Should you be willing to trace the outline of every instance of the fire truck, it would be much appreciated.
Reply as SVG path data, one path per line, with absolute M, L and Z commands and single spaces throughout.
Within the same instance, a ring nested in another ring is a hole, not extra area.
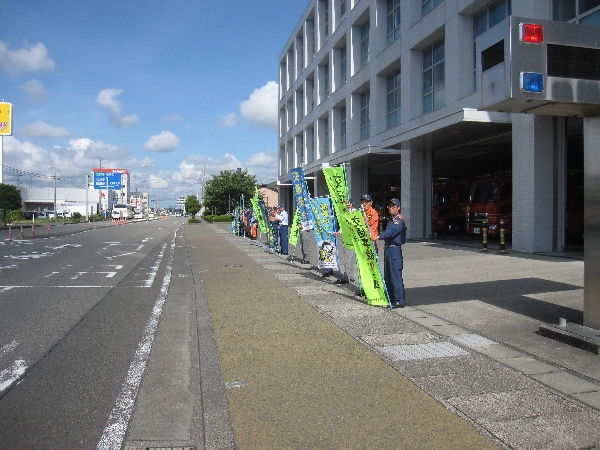
M 432 213 L 432 230 L 435 232 L 445 232 L 451 234 L 455 234 L 464 232 L 465 226 L 465 213 L 468 200 L 470 181 L 465 180 L 463 181 L 444 181 L 436 183 L 433 190 Z
M 488 234 L 493 235 L 498 235 L 500 231 L 500 220 L 504 218 L 505 228 L 505 233 L 511 233 L 512 213 L 512 175 L 510 171 L 500 172 L 479 177 L 474 181 L 469 192 L 469 202 L 466 209 L 466 233 L 481 234 L 484 222 L 488 223 Z

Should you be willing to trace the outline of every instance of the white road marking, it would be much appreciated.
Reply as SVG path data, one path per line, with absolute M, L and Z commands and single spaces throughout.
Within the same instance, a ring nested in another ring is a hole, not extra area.
M 34 259 L 38 259 L 45 256 L 50 256 L 54 254 L 51 252 L 46 252 L 40 253 L 34 252 L 30 254 L 26 254 L 24 251 L 22 254 L 10 255 L 6 255 L 5 258 L 17 259 L 19 260 Z
M 18 343 L 14 340 L 8 344 L 6 344 L 0 348 L 0 357 L 2 357 L 11 351 L 15 349 L 18 345 Z
M 5 285 L 0 287 L 0 292 L 5 292 L 17 288 L 110 288 L 115 287 L 110 285 L 71 285 L 53 286 L 55 285 L 50 286 L 46 286 L 38 285 L 40 286 L 24 285 Z
M 166 244 L 164 244 L 156 262 L 155 263 L 151 268 L 153 271 L 149 273 L 149 278 L 147 279 L 142 287 L 151 287 L 155 278 L 166 248 Z
M 115 258 L 135 254 L 135 252 L 128 252 L 123 254 L 111 256 L 107 257 L 108 260 L 113 260 Z
M 46 246 L 46 248 L 51 248 L 56 250 L 58 249 L 70 247 L 68 248 L 74 248 L 81 247 L 81 245 L 79 244 L 73 244 L 67 243 L 69 244 L 64 244 L 56 247 Z
M 139 245 L 136 249 L 136 251 L 137 251 L 141 250 L 144 246 L 144 244 Z
M 168 261 L 160 292 L 157 298 L 150 317 L 145 328 L 142 340 L 139 344 L 135 355 L 114 407 L 109 417 L 107 426 L 97 446 L 98 450 L 120 449 L 129 423 L 139 388 L 140 383 L 145 370 L 156 332 L 168 291 L 171 278 L 174 253 L 176 232 L 175 232 L 172 242 Z
M 12 385 L 16 381 L 24 374 L 27 368 L 26 361 L 23 359 L 19 359 L 14 361 L 12 365 L 8 368 L 0 372 L 0 392 L 2 392 Z

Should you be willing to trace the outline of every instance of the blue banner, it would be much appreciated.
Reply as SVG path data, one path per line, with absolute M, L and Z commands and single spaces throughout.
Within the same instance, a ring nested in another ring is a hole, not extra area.
M 120 191 L 122 186 L 121 185 L 121 173 L 111 172 L 94 172 L 94 190 L 115 190 Z
M 318 267 L 321 269 L 338 269 L 338 255 L 334 233 L 335 231 L 335 219 L 331 205 L 331 201 L 329 197 L 310 199 L 310 202 L 312 211 L 315 239 L 317 247 L 318 259 Z
M 302 224 L 305 229 L 309 229 L 313 227 L 313 220 L 310 203 L 310 197 L 308 191 L 304 174 L 302 167 L 298 167 L 289 169 L 289 173 L 295 198 L 297 208 L 298 208 Z

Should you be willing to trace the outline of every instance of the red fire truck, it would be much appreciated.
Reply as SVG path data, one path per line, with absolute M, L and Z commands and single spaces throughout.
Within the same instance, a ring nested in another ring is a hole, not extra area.
M 511 233 L 512 213 L 512 175 L 510 171 L 505 171 L 479 177 L 472 184 L 469 194 L 469 201 L 466 211 L 466 233 L 481 234 L 483 223 L 487 221 L 488 227 L 488 233 L 491 235 L 498 235 L 500 230 L 500 220 L 504 218 L 505 228 L 505 233 Z
M 465 213 L 468 200 L 468 196 L 470 183 L 467 179 L 463 181 L 445 181 L 436 183 L 433 190 L 432 213 L 432 230 L 436 232 L 454 234 L 464 232 L 465 226 Z

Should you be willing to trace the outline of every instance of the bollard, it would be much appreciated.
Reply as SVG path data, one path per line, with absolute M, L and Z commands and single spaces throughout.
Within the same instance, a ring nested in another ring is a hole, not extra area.
M 8 227 L 8 237 L 9 241 L 12 241 L 12 229 L 10 224 Z
M 488 227 L 487 220 L 483 222 L 482 226 L 483 246 L 483 252 L 487 252 L 488 250 L 488 243 L 487 239 L 488 235 Z
M 31 237 L 33 238 L 35 237 L 34 226 L 32 223 L 31 232 Z
M 500 219 L 500 253 L 505 253 L 505 224 L 504 219 Z
M 48 222 L 47 227 L 47 236 L 50 236 L 50 225 Z
M 91 222 L 92 221 L 88 220 L 88 230 L 90 230 L 91 226 Z
M 24 227 L 20 226 L 20 239 L 23 240 L 24 238 L 23 228 Z

